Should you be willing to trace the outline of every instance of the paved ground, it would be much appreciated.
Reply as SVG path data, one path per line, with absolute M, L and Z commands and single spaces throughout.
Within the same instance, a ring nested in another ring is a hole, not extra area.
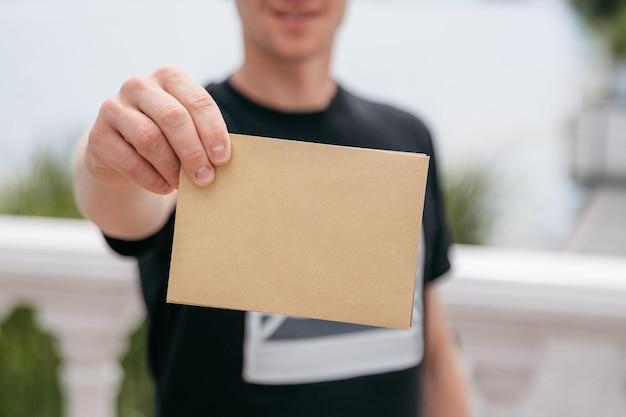
M 590 190 L 589 199 L 581 213 L 577 223 L 563 248 L 566 252 L 574 252 L 626 256 L 626 186 L 614 185 L 612 186 L 597 186 Z

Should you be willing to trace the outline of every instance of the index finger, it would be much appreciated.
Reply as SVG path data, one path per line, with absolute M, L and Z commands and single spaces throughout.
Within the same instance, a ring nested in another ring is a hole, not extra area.
M 218 106 L 206 89 L 193 80 L 188 74 L 175 67 L 162 67 L 154 73 L 155 78 L 160 84 L 163 89 L 177 99 L 188 111 L 193 121 L 201 141 L 213 165 L 218 166 L 226 164 L 230 159 L 231 150 L 230 139 L 224 119 Z

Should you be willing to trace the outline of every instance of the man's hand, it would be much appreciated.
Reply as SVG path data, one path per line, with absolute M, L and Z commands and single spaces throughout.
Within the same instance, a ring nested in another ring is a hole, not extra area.
M 74 191 L 77 203 L 83 214 L 99 226 L 107 235 L 132 240 L 147 237 L 159 230 L 170 216 L 176 201 L 176 193 L 171 192 L 178 187 L 181 166 L 190 179 L 199 186 L 209 185 L 215 177 L 215 167 L 227 163 L 230 158 L 230 139 L 221 113 L 213 99 L 204 89 L 178 68 L 169 66 L 161 68 L 148 77 L 134 77 L 125 82 L 117 95 L 105 101 L 87 138 L 78 145 L 74 167 Z
M 181 166 L 192 181 L 200 186 L 206 186 L 213 181 L 215 174 L 214 167 L 227 163 L 230 158 L 230 141 L 225 123 L 218 107 L 206 90 L 177 67 L 167 66 L 159 69 L 149 76 L 135 76 L 125 82 L 117 95 L 105 101 L 90 132 L 84 158 L 85 167 L 96 178 L 112 184 L 120 185 L 134 183 L 142 188 L 157 194 L 168 194 L 178 187 Z

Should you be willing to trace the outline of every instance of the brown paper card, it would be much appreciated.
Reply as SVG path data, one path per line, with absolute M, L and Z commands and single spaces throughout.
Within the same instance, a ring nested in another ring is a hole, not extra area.
M 282 314 L 395 328 L 407 328 L 411 325 L 419 240 L 429 157 L 421 154 L 364 149 L 239 135 L 232 135 L 232 160 L 226 166 L 217 168 L 215 182 L 208 188 L 197 188 L 181 173 L 167 301 L 173 303 Z

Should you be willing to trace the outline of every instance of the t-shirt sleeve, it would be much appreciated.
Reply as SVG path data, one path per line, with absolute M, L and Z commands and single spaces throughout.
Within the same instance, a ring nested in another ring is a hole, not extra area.
M 436 208 L 435 212 L 436 220 L 436 229 L 431 245 L 432 252 L 430 273 L 424 277 L 429 281 L 433 281 L 447 272 L 451 266 L 448 253 L 451 241 L 444 206 L 443 198 L 441 188 L 437 185 L 437 189 L 433 192 L 436 203 Z M 433 183 L 438 182 L 436 171 L 435 164 L 431 164 L 432 169 L 429 182 Z
M 435 150 L 431 135 L 427 127 L 422 124 L 427 142 L 427 153 L 430 157 L 426 193 L 426 200 L 424 210 L 424 232 L 426 235 L 426 259 L 424 271 L 424 281 L 425 283 L 434 281 L 447 272 L 451 266 L 448 254 L 451 242 L 451 238 L 445 208 L 445 204 L 438 174 L 437 159 Z
M 174 220 L 174 213 L 172 213 L 167 221 L 159 231 L 148 237 L 138 240 L 125 240 L 116 238 L 103 234 L 106 242 L 117 253 L 124 256 L 130 256 L 138 258 L 143 254 L 153 249 L 158 242 L 161 241 L 160 236 L 172 228 Z

